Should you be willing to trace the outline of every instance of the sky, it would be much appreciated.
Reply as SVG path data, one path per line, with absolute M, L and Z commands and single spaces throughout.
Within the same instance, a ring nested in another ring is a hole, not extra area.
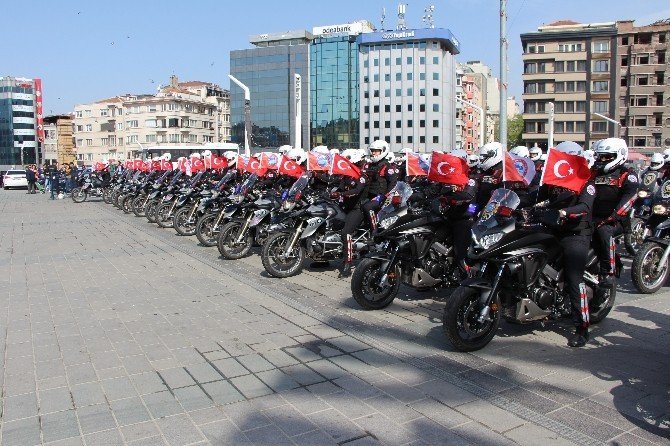
M 117 0 L 110 2 L 84 0 L 24 0 L 5 2 L 2 7 L 4 19 L 0 31 L 1 53 L 0 76 L 42 78 L 46 114 L 73 112 L 75 105 L 127 93 L 154 93 L 159 84 L 167 84 L 172 73 L 182 81 L 193 80 L 211 81 L 228 89 L 229 50 L 249 48 L 248 38 L 252 35 L 346 23 L 366 18 L 379 28 L 382 8 L 386 9 L 385 29 L 395 28 L 397 2 L 382 0 L 337 0 L 327 1 L 283 0 L 187 0 Z M 521 33 L 536 31 L 538 26 L 562 19 L 588 23 L 633 19 L 640 25 L 670 17 L 670 3 L 666 0 L 508 0 L 509 75 L 509 93 L 520 101 L 522 88 Z M 479 60 L 489 65 L 497 78 L 499 71 L 499 0 L 425 0 L 421 2 L 407 1 L 407 28 L 421 28 L 424 7 L 435 5 L 434 26 L 450 29 L 461 43 L 460 62 Z

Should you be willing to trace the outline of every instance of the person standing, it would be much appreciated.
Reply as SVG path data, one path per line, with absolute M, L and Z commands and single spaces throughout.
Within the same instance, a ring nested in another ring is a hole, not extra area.
M 28 194 L 34 194 L 35 192 L 36 174 L 32 166 L 27 166 L 26 171 L 26 177 L 28 184 Z

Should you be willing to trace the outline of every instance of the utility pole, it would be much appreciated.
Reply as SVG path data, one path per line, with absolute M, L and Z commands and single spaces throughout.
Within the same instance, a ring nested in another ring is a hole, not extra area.
M 555 106 L 553 102 L 548 103 L 549 108 L 548 131 L 548 148 L 554 147 L 554 126 L 555 110 Z
M 507 147 L 507 49 L 506 26 L 507 14 L 506 12 L 507 0 L 500 0 L 500 108 L 499 142 L 505 150 Z

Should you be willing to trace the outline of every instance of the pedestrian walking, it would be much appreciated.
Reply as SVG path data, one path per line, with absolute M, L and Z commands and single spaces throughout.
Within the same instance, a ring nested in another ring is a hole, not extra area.
M 78 173 L 78 170 L 76 165 L 72 163 L 69 163 L 69 177 L 68 186 L 66 192 L 71 192 L 71 191 L 75 186 L 76 188 L 76 181 Z
M 36 173 L 32 166 L 27 166 L 26 171 L 26 177 L 28 184 L 28 194 L 34 194 L 35 192 L 35 184 L 37 180 Z

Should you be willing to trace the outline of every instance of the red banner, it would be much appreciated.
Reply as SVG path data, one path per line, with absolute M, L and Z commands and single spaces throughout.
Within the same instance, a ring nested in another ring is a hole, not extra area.
M 540 183 L 563 187 L 579 194 L 590 178 L 591 174 L 587 160 L 583 157 L 579 155 L 573 155 L 562 152 L 551 147 L 548 152 Z
M 458 157 L 452 155 L 435 152 L 432 152 L 431 163 L 428 175 L 428 179 L 434 181 L 445 184 L 455 185 L 463 187 L 467 184 L 469 179 L 468 174 L 468 167 L 466 161 Z
M 347 176 L 353 178 L 357 180 L 361 177 L 361 173 L 358 167 L 346 158 L 345 158 L 338 154 L 334 154 L 331 166 L 330 175 L 342 175 Z
M 227 158 L 220 156 L 214 155 L 212 158 L 212 168 L 215 169 L 224 169 L 228 167 L 228 162 Z
M 428 176 L 428 171 L 430 166 L 424 162 L 418 154 L 410 153 L 406 153 L 406 172 L 407 176 Z
M 294 161 L 286 157 L 282 157 L 281 162 L 279 169 L 279 173 L 297 178 L 298 178 L 304 174 L 304 168 L 298 164 Z
M 316 153 L 312 152 L 308 152 L 307 161 L 307 169 L 310 171 L 320 171 L 327 172 L 330 170 L 331 160 L 331 154 Z
M 45 134 L 43 122 L 43 106 L 42 87 L 42 83 L 40 78 L 36 78 L 34 81 L 35 105 L 36 107 L 36 120 L 37 140 L 41 143 L 43 143 L 45 138 Z

